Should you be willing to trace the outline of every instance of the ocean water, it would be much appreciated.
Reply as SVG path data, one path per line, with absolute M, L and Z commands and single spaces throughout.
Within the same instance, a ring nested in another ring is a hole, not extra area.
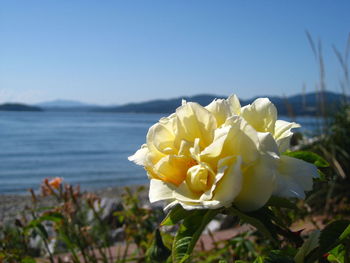
M 63 177 L 66 183 L 79 184 L 84 189 L 94 189 L 112 186 L 119 186 L 144 183 L 148 181 L 145 171 L 140 167 L 128 161 L 127 157 L 134 153 L 144 142 L 149 127 L 166 114 L 142 114 L 78 112 L 0 112 L 0 194 L 25 194 L 28 188 L 39 189 L 40 184 L 44 178 Z M 302 124 L 304 131 L 314 131 L 317 124 L 317 119 L 308 117 L 303 117 L 296 120 Z

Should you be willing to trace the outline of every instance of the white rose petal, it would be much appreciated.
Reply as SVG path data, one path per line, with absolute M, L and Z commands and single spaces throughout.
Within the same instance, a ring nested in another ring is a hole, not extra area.
M 274 138 L 275 138 L 279 148 L 279 151 L 282 153 L 289 149 L 290 141 L 291 138 L 293 134 L 290 130 L 294 128 L 298 128 L 301 126 L 298 124 L 293 122 L 289 122 L 281 120 L 277 120 L 275 125 Z
M 298 159 L 287 156 L 282 155 L 278 163 L 277 173 L 276 180 L 276 188 L 273 193 L 278 196 L 285 197 L 296 197 L 301 199 L 305 199 L 305 191 L 309 191 L 312 190 L 313 182 L 313 178 L 318 178 L 318 173 L 317 169 L 314 165 Z
M 275 128 L 275 123 L 277 119 L 277 111 L 276 107 L 272 104 L 270 100 L 266 98 L 259 98 L 254 101 L 251 105 L 248 105 L 242 108 L 241 116 L 252 126 L 259 132 L 268 132 L 273 133 Z

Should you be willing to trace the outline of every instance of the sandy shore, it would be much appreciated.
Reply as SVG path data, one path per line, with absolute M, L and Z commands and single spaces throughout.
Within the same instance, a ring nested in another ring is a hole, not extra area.
M 26 210 L 26 207 L 31 207 L 32 203 L 32 199 L 30 195 L 0 195 L 0 222 L 8 222 L 16 218 L 21 216 L 21 213 Z M 106 188 L 88 191 L 81 191 L 84 193 L 89 192 L 94 193 L 101 198 L 109 198 L 113 199 L 120 200 L 123 193 L 125 193 L 125 187 L 109 187 Z M 54 203 L 53 199 L 47 198 L 39 198 L 38 205 L 42 207 L 50 206 Z M 148 198 L 148 185 L 143 185 L 146 189 L 140 193 L 140 200 L 144 203 L 149 203 Z M 133 191 L 142 185 L 131 185 L 132 186 L 127 186 Z

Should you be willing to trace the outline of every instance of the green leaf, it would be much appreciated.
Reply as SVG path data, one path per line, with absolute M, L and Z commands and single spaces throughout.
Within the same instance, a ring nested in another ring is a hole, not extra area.
M 159 229 L 156 229 L 155 233 L 155 237 L 152 243 L 147 252 L 148 257 L 150 261 L 151 262 L 165 262 L 170 255 L 171 255 L 171 251 L 164 245 Z
M 43 238 L 48 239 L 48 237 L 49 237 L 45 227 L 40 223 L 41 224 L 37 224 L 36 227 L 40 232 L 41 233 Z
M 35 259 L 32 258 L 27 256 L 28 257 L 23 258 L 21 261 L 21 263 L 36 263 Z
M 303 241 L 300 236 L 296 235 L 287 228 L 279 218 L 275 216 L 275 215 L 269 208 L 265 207 L 261 208 L 258 210 L 251 212 L 243 212 L 234 207 L 232 207 L 227 209 L 227 212 L 232 215 L 237 216 L 243 221 L 252 225 L 260 231 L 264 235 L 272 241 L 276 243 L 279 235 L 283 236 L 293 243 L 297 246 L 301 245 Z
M 346 238 L 350 236 L 350 225 L 349 224 L 340 236 L 339 238 L 340 240 L 344 240 Z M 350 223 L 350 220 L 349 222 Z
M 256 228 L 265 235 L 265 236 L 274 241 L 276 241 L 276 233 L 270 231 L 274 230 L 270 228 L 272 224 L 272 222 L 269 224 L 267 215 L 266 214 L 265 211 L 254 213 L 245 213 L 233 207 L 231 207 L 227 209 L 228 213 L 234 216 L 237 216 L 243 221 L 250 224 Z M 260 214 L 265 214 L 265 215 L 260 216 Z M 260 220 L 263 219 L 264 221 Z
M 316 180 L 321 181 L 326 181 L 326 174 L 324 173 L 319 169 L 317 169 L 319 176 L 319 178 L 315 178 Z
M 336 246 L 335 244 L 342 241 L 343 240 L 349 235 L 350 229 L 350 221 L 348 220 L 338 220 L 333 222 L 328 225 L 321 231 L 320 242 L 320 250 L 324 253 L 328 252 L 328 251 Z
M 331 250 L 328 255 L 327 260 L 332 261 L 330 262 L 344 263 L 345 259 L 345 249 L 344 245 L 338 245 L 338 246 Z
M 309 163 L 311 163 L 320 168 L 328 167 L 329 165 L 329 163 L 327 161 L 317 154 L 312 152 L 304 151 L 297 151 L 293 152 L 285 152 L 284 155 L 285 155 L 299 159 L 300 159 Z
M 167 226 L 176 224 L 189 215 L 195 211 L 193 210 L 185 210 L 181 205 L 177 205 L 173 208 L 172 208 L 165 218 L 161 223 L 162 226 L 168 225 Z
M 267 263 L 294 263 L 294 260 L 288 255 L 284 254 L 284 252 L 283 251 L 275 250 L 276 251 L 271 251 L 267 258 L 262 262 Z
M 254 261 L 253 263 L 264 263 L 264 258 L 262 256 L 258 256 Z
M 65 230 L 61 229 L 60 229 L 58 233 L 59 238 L 63 241 L 72 255 L 73 259 L 74 259 L 73 262 L 79 262 L 79 260 L 77 255 L 76 248 L 78 244 L 76 242 L 72 241 L 70 237 L 67 234 Z
M 27 228 L 31 228 L 35 227 L 39 224 L 40 224 L 44 221 L 48 221 L 57 222 L 55 223 L 61 222 L 64 218 L 62 214 L 58 213 L 49 213 L 51 214 L 46 214 L 37 218 L 32 220 L 28 225 Z
M 320 232 L 319 230 L 315 230 L 317 231 L 313 231 L 302 245 L 298 250 L 297 254 L 295 255 L 294 259 L 296 263 L 304 263 L 306 257 L 313 251 L 317 248 L 319 244 Z
M 297 209 L 296 205 L 292 202 L 289 200 L 285 198 L 274 196 L 272 196 L 268 201 L 266 205 L 268 206 L 272 206 L 282 208 Z
M 307 256 L 306 262 L 313 262 L 323 257 L 323 255 L 331 250 L 340 244 L 345 240 L 349 238 L 350 230 L 350 220 L 338 220 L 331 223 L 324 228 L 321 233 L 319 240 L 319 247 Z
M 186 261 L 190 256 L 196 243 L 207 224 L 218 214 L 220 210 L 194 210 L 190 215 L 185 218 L 183 222 L 180 226 L 173 243 L 172 254 L 172 259 L 174 263 L 181 263 Z
M 59 232 L 59 236 L 68 248 L 70 251 L 74 251 L 75 247 L 76 249 L 77 244 L 72 241 L 65 231 L 61 230 Z
M 62 214 L 58 213 L 49 213 L 51 214 L 46 214 L 38 218 L 40 222 L 46 221 L 50 221 L 58 223 L 62 221 L 64 218 Z

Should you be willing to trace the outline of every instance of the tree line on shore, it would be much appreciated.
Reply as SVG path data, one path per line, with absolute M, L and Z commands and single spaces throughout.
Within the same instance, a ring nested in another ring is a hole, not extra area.
M 196 102 L 202 105 L 206 105 L 214 99 L 217 98 L 224 98 L 225 96 L 206 94 L 202 94 L 189 97 L 182 97 L 167 99 L 160 99 L 137 103 L 131 103 L 115 106 L 101 106 L 84 104 L 79 102 L 61 103 L 65 101 L 60 101 L 60 103 L 51 102 L 34 105 L 29 105 L 18 103 L 8 103 L 0 104 L 0 111 L 69 111 L 92 112 L 109 112 L 132 113 L 167 113 L 174 112 L 177 107 L 180 106 L 183 99 Z M 343 94 L 326 91 L 321 94 L 319 92 L 315 92 L 304 94 L 299 94 L 287 97 L 281 97 L 277 96 L 269 97 L 271 101 L 275 104 L 278 110 L 279 114 L 291 116 L 301 116 L 305 115 L 312 116 L 317 116 L 320 111 L 321 105 L 326 105 L 329 113 L 335 112 L 337 110 L 345 103 L 350 100 L 349 96 Z M 256 97 L 245 100 L 241 100 L 243 106 L 251 103 Z

